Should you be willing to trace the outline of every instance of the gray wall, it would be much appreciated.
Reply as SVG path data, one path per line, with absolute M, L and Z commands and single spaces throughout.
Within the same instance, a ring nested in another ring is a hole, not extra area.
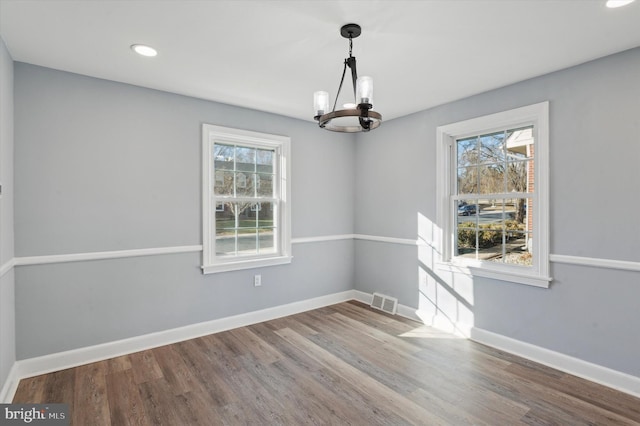
M 376 132 L 353 136 L 319 131 L 310 123 L 269 114 L 71 74 L 19 63 L 15 64 L 15 228 L 17 257 L 201 244 L 200 157 L 200 126 L 202 122 L 291 136 L 293 164 L 293 237 L 303 237 L 353 233 L 431 241 L 435 226 L 435 130 L 438 125 L 548 100 L 551 112 L 550 172 L 551 253 L 640 262 L 640 230 L 634 212 L 640 211 L 640 200 L 636 195 L 639 176 L 640 48 L 384 123 Z M 17 267 L 16 272 L 16 318 L 18 359 L 22 359 L 143 334 L 351 289 L 396 295 L 402 303 L 432 315 L 440 315 L 640 377 L 640 352 L 639 273 L 554 263 L 551 272 L 555 278 L 549 290 L 435 271 L 430 247 L 346 240 L 294 245 L 292 265 L 202 276 L 199 253 Z M 263 274 L 263 288 L 252 287 L 253 273 Z
M 356 233 L 430 241 L 436 214 L 435 194 L 436 126 L 548 100 L 550 104 L 550 251 L 555 254 L 640 262 L 640 228 L 638 224 L 640 165 L 640 47 L 632 50 L 388 122 L 375 132 L 357 137 Z M 554 278 L 550 290 L 438 272 L 433 263 L 434 254 L 431 249 L 366 241 L 356 241 L 356 289 L 367 292 L 382 291 L 399 298 L 402 303 L 433 315 L 442 315 L 454 322 L 470 322 L 477 327 L 640 377 L 640 309 L 640 273 L 556 263 L 552 263 L 551 273 Z
M 13 259 L 14 255 L 13 192 L 13 62 L 2 39 L 0 37 L 0 181 L 2 185 L 2 195 L 0 199 L 0 266 L 5 265 Z M 14 270 L 10 270 L 0 277 L 0 389 L 1 389 L 16 358 L 15 329 L 14 282 Z
M 353 214 L 355 146 L 351 136 L 320 131 L 312 123 L 260 112 L 24 64 L 15 63 L 15 212 L 16 256 L 32 256 L 191 245 L 201 245 L 201 123 L 208 123 L 292 137 L 292 233 L 294 238 L 353 233 Z M 16 268 L 16 318 L 18 359 L 22 359 L 172 328 L 352 289 L 354 272 L 354 242 L 344 241 L 293 244 L 293 264 L 239 272 L 202 275 L 200 253 L 27 266 Z M 252 276 L 261 272 L 263 287 L 254 288 Z

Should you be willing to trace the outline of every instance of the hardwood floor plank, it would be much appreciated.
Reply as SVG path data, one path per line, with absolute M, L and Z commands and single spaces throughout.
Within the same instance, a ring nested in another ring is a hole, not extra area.
M 309 374 L 313 373 L 321 368 L 315 361 L 315 360 L 294 346 L 292 346 L 282 337 L 274 332 L 278 330 L 270 327 L 266 324 L 262 323 L 263 324 L 256 324 L 248 327 L 254 332 L 260 336 L 288 359 L 294 362 Z
M 75 408 L 71 416 L 73 425 L 93 425 L 98 426 L 111 424 L 105 374 L 107 371 L 107 363 L 103 361 L 81 366 L 76 368 L 73 405 Z
M 194 376 L 200 385 L 201 389 L 205 389 L 213 404 L 220 407 L 241 403 L 241 397 L 232 391 L 225 383 L 223 378 L 226 373 L 218 368 L 212 368 L 216 361 L 208 357 L 206 353 L 202 348 L 203 342 L 201 339 L 195 339 L 182 342 L 175 345 L 176 352 L 180 354 L 188 368 L 193 372 Z
M 112 373 L 128 370 L 132 368 L 131 361 L 129 355 L 125 355 L 106 360 L 107 364 L 107 374 Z
M 242 349 L 227 331 L 218 334 L 201 338 L 207 345 L 215 358 L 210 359 L 209 367 L 218 371 L 225 385 L 235 393 L 244 396 L 239 402 L 246 402 L 247 395 L 251 404 L 245 404 L 244 415 L 258 424 L 270 424 L 274 422 L 278 424 L 283 424 L 283 408 L 280 401 L 272 399 L 270 394 L 260 382 L 243 368 Z M 230 366 L 234 369 L 232 374 L 224 374 Z M 246 390 L 250 390 L 248 396 Z
M 182 407 L 185 414 L 182 425 L 199 425 L 206 426 L 220 424 L 239 424 L 235 421 L 227 418 L 227 412 L 214 404 L 208 394 L 201 392 L 188 392 L 184 394 L 175 396 L 176 404 Z
M 139 426 L 152 425 L 148 418 L 147 418 L 137 385 L 134 380 L 132 371 L 127 369 L 107 374 L 105 377 L 107 388 L 107 396 L 109 403 L 110 417 L 113 425 L 132 426 Z
M 161 375 L 169 384 L 175 395 L 178 395 L 190 392 L 200 392 L 203 390 L 201 385 L 194 376 L 192 371 L 187 365 L 181 355 L 176 351 L 175 346 L 163 346 L 153 350 L 155 359 L 161 371 Z
M 602 385 L 571 375 L 566 374 L 556 383 L 548 383 L 556 389 L 581 399 L 586 402 L 631 419 L 640 424 L 640 404 L 637 398 L 620 392 Z
M 346 380 L 352 383 L 359 383 L 374 400 L 384 400 L 393 412 L 404 418 L 407 422 L 417 424 L 421 422 L 428 422 L 431 424 L 446 424 L 434 415 L 411 401 L 401 397 L 390 389 L 338 358 L 334 356 L 329 352 L 294 332 L 290 329 L 282 329 L 275 332 L 279 335 L 298 347 L 304 348 L 307 353 L 324 367 L 335 371 Z
M 277 402 L 279 409 L 278 413 L 282 424 L 296 424 L 315 423 L 320 420 L 328 421 L 331 419 L 336 420 L 335 412 L 326 402 L 329 398 L 332 403 L 339 403 L 332 395 L 317 388 L 314 382 L 303 376 L 291 375 L 288 369 L 292 367 L 291 363 L 280 361 L 270 364 L 263 364 L 251 356 L 242 357 L 244 367 L 261 385 L 267 392 L 270 398 Z
M 338 358 L 397 392 L 406 395 L 416 390 L 419 386 L 419 382 L 410 376 L 405 374 L 407 371 L 402 369 L 403 361 L 392 360 L 383 349 L 369 346 L 369 350 L 364 354 L 358 352 L 358 350 L 349 345 L 352 342 L 346 342 L 333 336 L 328 337 L 324 334 L 320 334 L 309 338 L 315 344 L 322 347 Z
M 155 358 L 153 350 L 146 350 L 128 355 L 131 363 L 134 381 L 138 384 L 159 379 L 163 377 L 162 372 Z
M 147 380 L 138 384 L 139 395 L 144 409 L 145 417 L 149 420 L 151 425 L 158 426 L 172 426 L 185 424 L 181 406 L 175 403 L 175 397 L 168 383 L 163 378 L 152 380 Z
M 523 375 L 515 375 L 506 370 L 485 378 L 487 387 L 501 387 L 499 393 L 506 394 L 532 408 L 525 417 L 528 422 L 534 420 L 533 424 L 541 419 L 545 422 L 560 421 L 565 424 L 638 424 L 631 419 L 621 417 L 614 413 L 602 409 L 549 386 L 551 379 L 543 383 L 539 383 Z M 639 404 L 640 400 L 636 399 Z
M 38 401 L 43 400 L 44 386 L 47 379 L 47 375 L 41 375 L 32 377 L 21 380 L 13 398 L 13 403 L 28 403 L 32 401 Z
M 141 352 L 22 380 L 14 397 L 15 403 L 69 403 L 72 425 L 205 425 L 272 424 L 293 425 L 320 424 L 350 425 L 555 425 L 640 425 L 640 399 L 495 349 L 447 334 L 404 318 L 380 312 L 359 302 L 351 301 Z
M 312 320 L 303 315 L 299 315 L 292 317 L 285 317 L 274 320 L 267 323 L 262 323 L 274 330 L 284 328 L 290 328 L 302 335 L 305 336 L 313 335 L 318 333 L 317 324 Z
M 279 361 L 283 358 L 283 355 L 265 342 L 257 335 L 248 328 L 240 328 L 238 329 L 232 330 L 228 333 L 242 349 L 242 353 L 251 353 L 255 358 L 261 362 L 269 364 Z
M 490 422 L 483 421 L 470 411 L 462 409 L 453 401 L 447 400 L 447 397 L 440 394 L 428 392 L 423 389 L 419 388 L 407 396 L 415 402 L 426 408 L 440 417 L 452 425 L 492 426 L 496 424 L 495 419 Z

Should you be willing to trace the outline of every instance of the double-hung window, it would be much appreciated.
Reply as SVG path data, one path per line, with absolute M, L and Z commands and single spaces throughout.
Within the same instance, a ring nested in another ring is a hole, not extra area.
M 203 273 L 210 273 L 289 263 L 291 259 L 290 224 L 290 182 L 288 178 L 290 157 L 290 138 L 280 136 L 203 124 Z
M 442 259 L 441 267 L 468 270 L 471 274 L 537 286 L 548 287 L 548 158 L 548 104 L 547 102 L 438 127 L 438 199 L 440 203 L 438 222 L 442 231 L 441 251 Z

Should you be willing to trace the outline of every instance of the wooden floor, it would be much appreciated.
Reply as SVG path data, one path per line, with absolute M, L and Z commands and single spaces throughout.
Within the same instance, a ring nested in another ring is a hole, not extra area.
M 406 319 L 381 313 L 356 302 L 348 302 L 292 316 L 66 370 L 21 380 L 13 403 L 69 403 L 73 426 L 116 425 L 213 425 L 217 424 L 292 425 L 312 424 L 393 425 L 409 424 L 430 425 L 517 425 L 594 425 L 640 424 L 640 399 L 604 387 L 464 339 L 458 339 Z

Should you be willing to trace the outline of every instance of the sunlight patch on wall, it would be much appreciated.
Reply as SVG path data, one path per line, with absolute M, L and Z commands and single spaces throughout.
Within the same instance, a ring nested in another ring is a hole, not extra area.
M 433 241 L 439 240 L 441 229 L 424 215 L 418 212 L 418 309 L 416 313 L 425 324 L 450 332 L 468 337 L 470 330 L 474 324 L 474 287 L 473 277 L 467 274 L 438 270 L 436 266 L 442 257 Z

